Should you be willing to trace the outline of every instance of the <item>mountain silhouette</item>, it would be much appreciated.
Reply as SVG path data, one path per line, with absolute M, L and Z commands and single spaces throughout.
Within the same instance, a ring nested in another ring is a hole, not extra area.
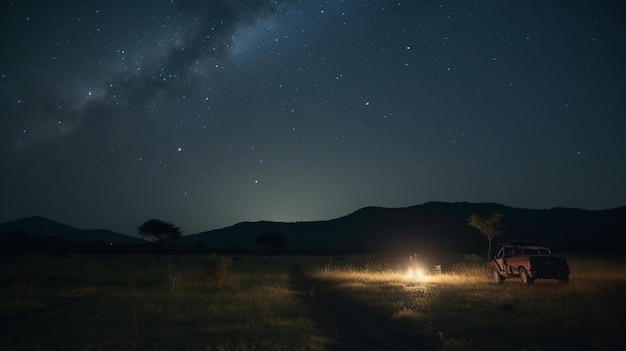
M 20 219 L 0 224 L 0 236 L 8 234 L 21 232 L 29 235 L 41 237 L 48 237 L 53 236 L 65 240 L 73 242 L 101 242 L 115 244 L 134 244 L 145 243 L 145 240 L 118 233 L 104 229 L 80 229 L 45 218 L 46 217 L 34 216 Z
M 622 233 L 626 233 L 626 206 L 603 210 L 588 210 L 572 208 L 535 209 L 514 208 L 494 203 L 458 203 L 430 202 L 419 205 L 401 208 L 366 207 L 342 217 L 325 221 L 295 222 L 243 222 L 227 227 L 184 236 L 167 244 L 183 253 L 185 247 L 199 249 L 232 252 L 259 252 L 260 248 L 254 242 L 258 235 L 270 232 L 279 232 L 286 238 L 285 251 L 296 253 L 405 253 L 420 252 L 443 253 L 487 253 L 487 239 L 476 229 L 468 225 L 468 217 L 474 213 L 486 218 L 494 212 L 502 213 L 502 235 L 494 239 L 494 244 L 515 239 L 535 241 L 548 245 L 556 252 L 622 252 L 621 246 L 614 244 L 620 242 Z M 79 229 L 41 217 L 30 217 L 0 224 L 0 236 L 18 231 L 37 236 L 54 236 L 73 242 L 95 242 L 140 244 L 148 241 L 102 229 L 94 230 Z
M 487 240 L 478 230 L 468 225 L 468 217 L 474 213 L 486 218 L 496 211 L 503 215 L 502 235 L 496 238 L 494 243 L 515 239 L 531 240 L 549 245 L 556 251 L 581 252 L 621 252 L 612 243 L 617 242 L 620 234 L 626 232 L 626 206 L 607 210 L 587 210 L 571 208 L 533 209 L 514 208 L 492 203 L 457 203 L 429 202 L 425 204 L 402 208 L 367 207 L 340 218 L 324 221 L 286 223 L 282 222 L 244 222 L 228 227 L 182 237 L 175 243 L 179 245 L 202 245 L 206 247 L 223 249 L 232 248 L 254 249 L 254 237 L 263 233 L 275 231 L 282 233 L 287 239 L 286 250 L 306 252 L 406 252 L 418 251 L 461 253 L 486 253 Z

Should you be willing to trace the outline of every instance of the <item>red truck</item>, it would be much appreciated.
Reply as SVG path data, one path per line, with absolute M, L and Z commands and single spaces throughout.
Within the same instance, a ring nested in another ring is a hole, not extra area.
M 495 258 L 491 259 L 489 263 L 491 270 L 493 280 L 497 283 L 501 283 L 507 278 L 520 277 L 523 283 L 528 285 L 533 283 L 535 279 L 557 279 L 563 283 L 569 283 L 569 268 L 566 260 L 564 257 L 553 255 L 551 251 L 548 247 L 520 241 L 511 241 L 504 244 L 500 244 L 500 248 Z

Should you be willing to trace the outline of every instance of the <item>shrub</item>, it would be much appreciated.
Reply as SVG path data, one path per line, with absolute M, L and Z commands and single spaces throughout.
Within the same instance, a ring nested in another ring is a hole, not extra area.
M 478 265 L 483 264 L 486 262 L 484 256 L 475 254 L 476 253 L 472 253 L 470 254 L 466 254 L 464 257 L 464 261 L 469 264 L 471 264 Z
M 218 286 L 222 286 L 228 283 L 231 277 L 230 267 L 232 263 L 232 258 L 230 257 L 222 256 L 212 253 L 205 258 L 202 263 L 202 278 L 209 283 L 214 284 Z
M 36 273 L 28 272 L 15 275 L 11 280 L 11 287 L 13 292 L 15 296 L 15 301 L 18 302 L 20 298 L 30 296 L 34 294 L 35 290 L 36 283 L 38 279 Z

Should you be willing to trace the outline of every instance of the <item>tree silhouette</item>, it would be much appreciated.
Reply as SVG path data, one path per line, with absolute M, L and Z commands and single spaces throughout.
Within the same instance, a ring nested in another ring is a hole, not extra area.
M 178 238 L 182 235 L 182 233 L 179 227 L 177 227 L 170 223 L 156 219 L 150 219 L 138 227 L 138 234 L 143 237 L 151 238 L 157 241 L 157 257 L 160 258 L 163 246 L 167 241 Z
M 272 253 L 278 251 L 287 241 L 284 235 L 277 231 L 273 231 L 258 235 L 255 240 L 255 243 L 266 248 L 268 252 L 269 258 L 271 261 Z
M 483 218 L 476 214 L 471 214 L 468 218 L 468 224 L 478 229 L 488 240 L 488 247 L 487 256 L 488 260 L 491 260 L 492 246 L 492 240 L 502 232 L 501 227 L 502 226 L 501 222 L 503 215 L 494 211 L 491 216 L 487 218 Z

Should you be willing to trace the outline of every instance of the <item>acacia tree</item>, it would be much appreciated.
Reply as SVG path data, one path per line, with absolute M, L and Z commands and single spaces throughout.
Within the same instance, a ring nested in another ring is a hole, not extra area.
M 170 223 L 161 220 L 155 219 L 150 219 L 138 227 L 138 234 L 143 237 L 151 238 L 157 241 L 157 257 L 160 259 L 163 246 L 167 241 L 172 240 L 178 238 L 182 235 L 181 229 L 177 227 Z
M 492 241 L 494 238 L 502 233 L 501 227 L 502 227 L 501 221 L 503 216 L 501 213 L 493 212 L 491 216 L 487 218 L 483 218 L 476 214 L 471 214 L 468 218 L 468 224 L 478 229 L 488 240 L 488 247 L 487 256 L 488 260 L 491 260 L 492 245 Z
M 271 261 L 272 254 L 282 247 L 287 241 L 282 233 L 275 231 L 259 234 L 255 239 L 255 243 L 266 248 L 268 252 L 269 258 Z

